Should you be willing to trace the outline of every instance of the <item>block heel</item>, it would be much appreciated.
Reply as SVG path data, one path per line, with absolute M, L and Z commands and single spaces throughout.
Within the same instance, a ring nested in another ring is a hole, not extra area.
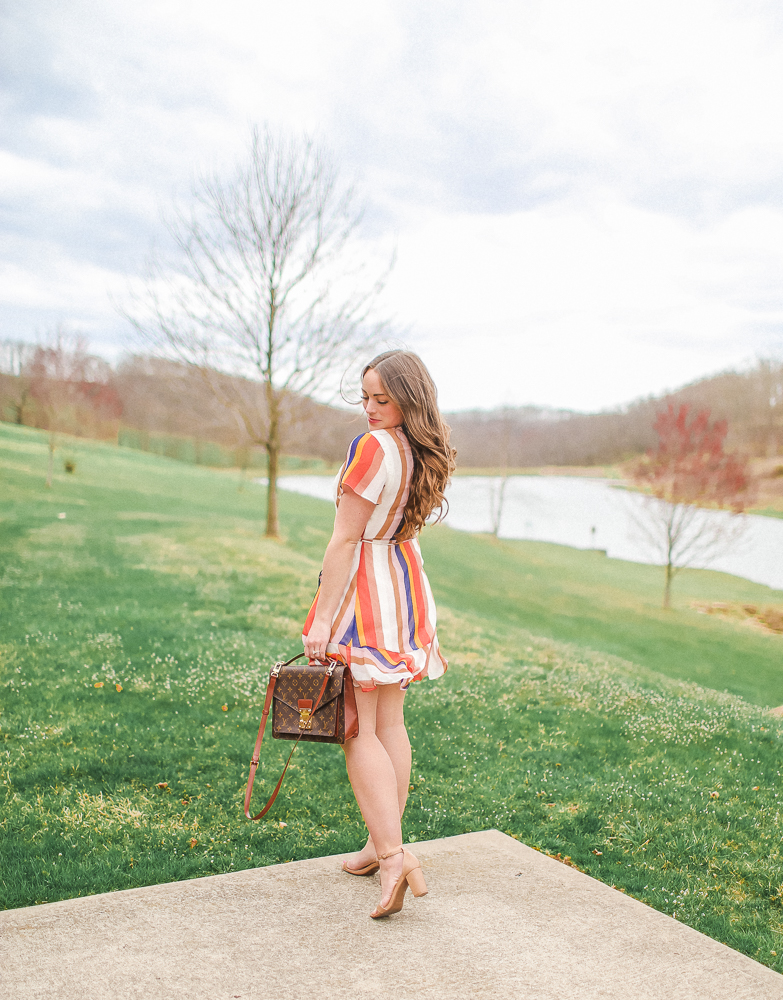
M 428 889 L 421 869 L 417 862 L 417 867 L 413 868 L 406 876 L 408 884 L 414 897 L 420 897 L 428 894 Z

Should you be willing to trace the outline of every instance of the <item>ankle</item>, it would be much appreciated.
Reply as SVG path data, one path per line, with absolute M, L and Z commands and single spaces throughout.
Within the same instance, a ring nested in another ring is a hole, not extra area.
M 402 855 L 404 852 L 404 848 L 401 846 L 387 851 L 386 852 L 377 854 L 378 861 L 388 860 L 398 855 Z

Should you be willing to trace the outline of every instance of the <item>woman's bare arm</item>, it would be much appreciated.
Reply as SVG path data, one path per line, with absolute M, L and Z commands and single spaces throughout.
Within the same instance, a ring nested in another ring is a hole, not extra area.
M 375 504 L 359 496 L 349 487 L 344 487 L 336 513 L 334 529 L 324 557 L 316 615 L 304 643 L 305 652 L 311 656 L 316 652 L 323 654 L 330 639 L 332 619 L 345 588 L 357 545 L 375 508 Z

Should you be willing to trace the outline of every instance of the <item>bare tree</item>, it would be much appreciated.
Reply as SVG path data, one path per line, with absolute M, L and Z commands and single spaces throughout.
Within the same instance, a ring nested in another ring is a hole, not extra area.
M 504 406 L 500 412 L 500 432 L 497 440 L 499 444 L 502 461 L 500 475 L 491 480 L 490 510 L 493 535 L 497 540 L 504 510 L 506 490 L 509 476 L 510 454 L 513 416 L 511 408 Z
M 237 446 L 256 444 L 265 446 L 268 460 L 267 536 L 278 536 L 277 476 L 284 435 L 287 396 L 317 391 L 335 369 L 343 368 L 379 337 L 380 325 L 371 323 L 371 312 L 389 269 L 371 279 L 358 237 L 361 213 L 354 187 L 340 187 L 334 163 L 312 138 L 288 138 L 253 129 L 247 158 L 227 181 L 210 174 L 194 184 L 192 209 L 178 212 L 166 223 L 175 248 L 174 262 L 152 259 L 145 282 L 121 311 L 160 353 L 180 360 L 198 371 L 215 398 L 233 414 L 237 428 Z
M 703 566 L 735 546 L 745 535 L 747 523 L 738 512 L 720 512 L 685 503 L 674 503 L 661 500 L 653 496 L 638 497 L 639 506 L 629 512 L 641 539 L 662 561 L 665 567 L 663 607 L 668 609 L 671 605 L 671 587 L 675 576 L 680 570 L 694 565 Z
M 756 369 L 756 374 L 759 385 L 754 401 L 758 403 L 760 436 L 763 442 L 763 450 L 767 457 L 777 456 L 781 433 L 781 421 L 783 421 L 783 364 L 769 358 L 760 360 Z
M 0 342 L 0 372 L 14 376 L 20 376 L 35 350 L 35 345 L 24 341 L 6 339 Z
M 13 422 L 20 425 L 25 423 L 26 409 L 30 401 L 30 382 L 26 370 L 35 352 L 35 345 L 23 341 L 5 340 L 0 342 L 0 420 L 9 414 Z
M 643 537 L 665 563 L 664 608 L 670 608 L 672 580 L 678 571 L 697 562 L 711 559 L 738 540 L 744 530 L 744 524 L 738 516 L 745 510 L 751 498 L 752 484 L 746 458 L 723 451 L 728 428 L 726 421 L 711 421 L 709 410 L 701 410 L 690 419 L 687 403 L 677 407 L 670 403 L 666 410 L 659 411 L 653 426 L 658 436 L 658 445 L 632 467 L 630 476 L 640 486 L 649 491 L 634 519 Z
M 49 432 L 49 455 L 46 485 L 48 489 L 52 486 L 54 453 L 60 434 L 65 433 L 89 437 L 116 436 L 121 404 L 114 384 L 111 369 L 106 361 L 88 353 L 86 339 L 77 335 L 67 333 L 59 327 L 51 337 L 48 344 L 36 346 L 30 360 L 25 364 L 22 373 L 29 381 L 31 400 L 35 425 Z
M 500 477 L 493 477 L 490 481 L 490 516 L 493 535 L 497 540 L 503 514 L 505 502 L 505 495 L 508 482 L 508 472 L 506 469 Z

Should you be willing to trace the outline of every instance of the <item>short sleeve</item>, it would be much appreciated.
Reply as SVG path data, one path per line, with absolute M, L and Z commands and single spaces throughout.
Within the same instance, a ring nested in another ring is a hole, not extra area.
M 377 439 L 369 432 L 354 439 L 349 448 L 344 470 L 340 480 L 340 487 L 348 486 L 360 496 L 377 504 L 385 484 L 386 473 L 383 448 Z

